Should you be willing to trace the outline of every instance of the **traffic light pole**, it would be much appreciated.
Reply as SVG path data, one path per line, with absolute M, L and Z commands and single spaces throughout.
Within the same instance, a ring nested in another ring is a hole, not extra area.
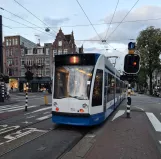
M 127 94 L 127 107 L 126 111 L 127 115 L 127 118 L 130 118 L 130 114 L 131 100 L 131 86 L 130 82 L 129 82 Z

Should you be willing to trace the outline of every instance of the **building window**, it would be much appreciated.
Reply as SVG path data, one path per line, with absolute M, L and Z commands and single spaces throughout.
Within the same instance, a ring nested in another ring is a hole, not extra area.
M 37 49 L 37 53 L 39 54 L 43 54 L 43 49 Z
M 18 59 L 16 59 L 16 65 L 18 65 Z
M 12 45 L 16 45 L 14 43 L 14 39 L 12 39 Z
M 62 46 L 62 41 L 59 41 L 58 44 L 58 46 Z
M 7 38 L 6 40 L 6 46 L 10 45 L 9 44 L 9 42 Z
M 11 48 L 9 51 L 9 56 L 12 56 L 13 54 L 13 50 Z
M 53 52 L 53 58 L 56 54 L 57 56 L 57 50 L 54 49 Z
M 45 65 L 49 65 L 50 63 L 50 59 L 49 58 L 45 58 Z
M 46 76 L 50 76 L 50 69 L 48 68 L 45 69 L 45 74 Z
M 18 45 L 18 40 L 19 39 L 15 38 L 15 45 Z
M 21 56 L 24 56 L 24 49 L 21 49 Z
M 46 55 L 49 55 L 49 48 L 46 48 Z
M 10 47 L 12 42 L 11 39 L 9 39 L 9 44 L 8 44 Z
M 68 49 L 64 49 L 64 54 L 67 54 L 68 53 Z
M 6 54 L 7 58 L 9 55 L 9 51 L 10 50 L 6 49 Z
M 58 55 L 62 54 L 62 49 L 59 49 L 58 51 Z
M 23 67 L 25 63 L 24 59 L 21 59 L 21 64 Z
M 21 70 L 21 76 L 25 76 L 25 69 L 23 67 Z
M 33 55 L 33 53 L 32 49 L 28 49 L 27 54 L 29 55 Z

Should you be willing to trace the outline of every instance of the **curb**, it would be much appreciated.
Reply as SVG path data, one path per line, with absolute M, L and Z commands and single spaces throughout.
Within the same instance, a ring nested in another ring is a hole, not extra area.
M 96 140 L 95 137 L 96 139 L 96 135 L 91 133 L 89 133 L 85 135 L 72 149 L 59 158 L 60 159 L 74 159 L 83 158 L 81 159 L 85 158 L 86 154 L 91 150 Z
M 43 105 L 39 105 L 42 106 L 52 106 L 52 104 L 41 104 Z

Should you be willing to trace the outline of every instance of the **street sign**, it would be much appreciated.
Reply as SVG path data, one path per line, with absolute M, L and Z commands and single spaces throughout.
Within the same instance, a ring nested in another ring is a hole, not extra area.
M 135 43 L 133 42 L 129 42 L 128 45 L 128 50 L 134 50 L 135 48 Z

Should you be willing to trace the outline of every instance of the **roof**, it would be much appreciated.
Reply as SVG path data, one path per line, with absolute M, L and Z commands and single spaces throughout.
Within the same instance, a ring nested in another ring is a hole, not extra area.
M 69 35 L 65 35 L 65 39 L 69 42 L 71 39 L 71 34 L 67 34 Z

